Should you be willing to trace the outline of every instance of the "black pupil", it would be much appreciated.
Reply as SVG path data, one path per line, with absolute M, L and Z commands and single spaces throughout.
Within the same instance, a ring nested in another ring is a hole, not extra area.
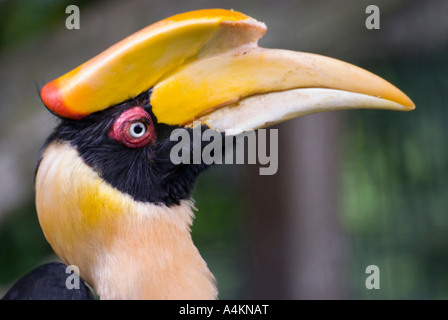
M 134 133 L 137 135 L 141 134 L 144 130 L 143 125 L 139 124 L 138 124 L 134 126 Z

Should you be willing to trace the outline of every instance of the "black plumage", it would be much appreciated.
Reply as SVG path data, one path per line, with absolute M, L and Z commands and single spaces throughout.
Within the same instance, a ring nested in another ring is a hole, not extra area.
M 93 300 L 94 297 L 90 290 L 82 280 L 79 281 L 79 288 L 68 289 L 66 283 L 67 279 L 72 273 L 66 273 L 67 266 L 62 263 L 48 263 L 36 268 L 16 282 L 2 299 L 3 300 Z
M 170 141 L 169 137 L 172 131 L 179 127 L 158 123 L 149 103 L 150 90 L 134 98 L 102 111 L 96 112 L 80 120 L 76 120 L 61 118 L 61 122 L 46 142 L 42 150 L 51 143 L 59 140 L 69 142 L 79 153 L 84 162 L 92 168 L 108 183 L 120 191 L 129 194 L 137 201 L 168 205 L 179 205 L 180 200 L 189 199 L 196 180 L 199 174 L 209 167 L 203 163 L 199 164 L 173 164 L 170 158 L 170 151 L 177 141 Z M 108 136 L 108 132 L 118 117 L 126 110 L 138 105 L 151 115 L 157 137 L 155 144 L 150 143 L 140 148 L 129 148 Z M 194 139 L 190 139 L 190 148 L 192 153 Z M 201 130 L 206 130 L 207 126 L 203 126 Z M 192 136 L 192 129 L 187 129 Z M 203 147 L 207 144 L 204 141 Z

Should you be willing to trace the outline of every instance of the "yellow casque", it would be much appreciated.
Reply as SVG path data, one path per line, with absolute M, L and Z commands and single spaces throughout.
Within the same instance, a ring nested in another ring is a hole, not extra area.
M 344 62 L 318 55 L 284 50 L 267 49 L 258 47 L 257 42 L 265 33 L 267 26 L 239 12 L 220 9 L 208 9 L 179 14 L 151 25 L 126 38 L 82 65 L 44 86 L 41 92 L 42 99 L 48 108 L 63 117 L 78 119 L 122 102 L 152 88 L 151 105 L 159 122 L 174 125 L 185 125 L 218 109 L 235 103 L 249 96 L 301 88 L 325 88 L 350 92 L 378 98 L 375 102 L 379 108 L 402 110 L 414 110 L 414 104 L 404 93 L 383 79 L 365 70 Z M 280 116 L 272 122 L 284 121 Z M 299 108 L 310 109 L 310 105 Z
M 225 38 L 227 33 L 221 29 L 233 29 L 231 33 L 240 35 L 241 41 L 228 42 L 222 39 L 226 47 L 233 45 L 237 46 L 246 41 L 252 41 L 254 37 L 261 37 L 266 29 L 264 25 L 249 17 L 238 12 L 220 9 L 210 9 L 184 13 L 162 20 L 143 29 L 126 38 L 75 69 L 45 85 L 40 93 L 46 106 L 56 113 L 64 117 L 78 119 L 97 111 L 103 110 L 111 106 L 133 97 L 154 86 L 161 78 L 197 58 L 201 50 L 206 51 L 208 42 L 210 50 L 217 47 L 213 42 L 218 42 L 220 37 Z

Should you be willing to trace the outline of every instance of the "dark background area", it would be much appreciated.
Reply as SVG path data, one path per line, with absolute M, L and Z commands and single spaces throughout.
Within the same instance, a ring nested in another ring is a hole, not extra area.
M 193 229 L 193 239 L 216 277 L 221 299 L 273 298 L 277 299 L 447 299 L 448 295 L 448 124 L 448 2 L 444 0 L 408 0 L 366 1 L 362 0 L 242 1 L 114 1 L 2 0 L 0 7 L 0 296 L 22 275 L 43 262 L 57 260 L 41 233 L 34 206 L 33 176 L 39 148 L 56 123 L 40 102 L 37 88 L 72 69 L 128 35 L 152 23 L 176 13 L 204 8 L 233 8 L 266 23 L 269 29 L 259 45 L 322 54 L 355 64 L 383 77 L 404 91 L 416 103 L 416 110 L 408 113 L 374 110 L 333 112 L 308 116 L 279 125 L 279 170 L 275 176 L 260 176 L 256 165 L 220 165 L 207 172 L 201 177 L 193 194 L 198 210 Z M 65 29 L 65 7 L 70 4 L 78 4 L 81 14 L 80 30 Z M 372 4 L 380 7 L 380 30 L 367 30 L 365 8 Z M 380 290 L 367 290 L 365 284 L 368 265 L 377 265 L 380 270 Z

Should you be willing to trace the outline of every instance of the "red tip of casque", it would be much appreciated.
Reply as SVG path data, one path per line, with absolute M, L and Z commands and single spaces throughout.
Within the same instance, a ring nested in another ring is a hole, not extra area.
M 65 104 L 61 96 L 59 88 L 54 81 L 48 83 L 42 88 L 40 93 L 42 100 L 46 107 L 56 114 L 62 117 L 73 119 L 82 119 L 83 115 L 73 113 L 69 109 Z

